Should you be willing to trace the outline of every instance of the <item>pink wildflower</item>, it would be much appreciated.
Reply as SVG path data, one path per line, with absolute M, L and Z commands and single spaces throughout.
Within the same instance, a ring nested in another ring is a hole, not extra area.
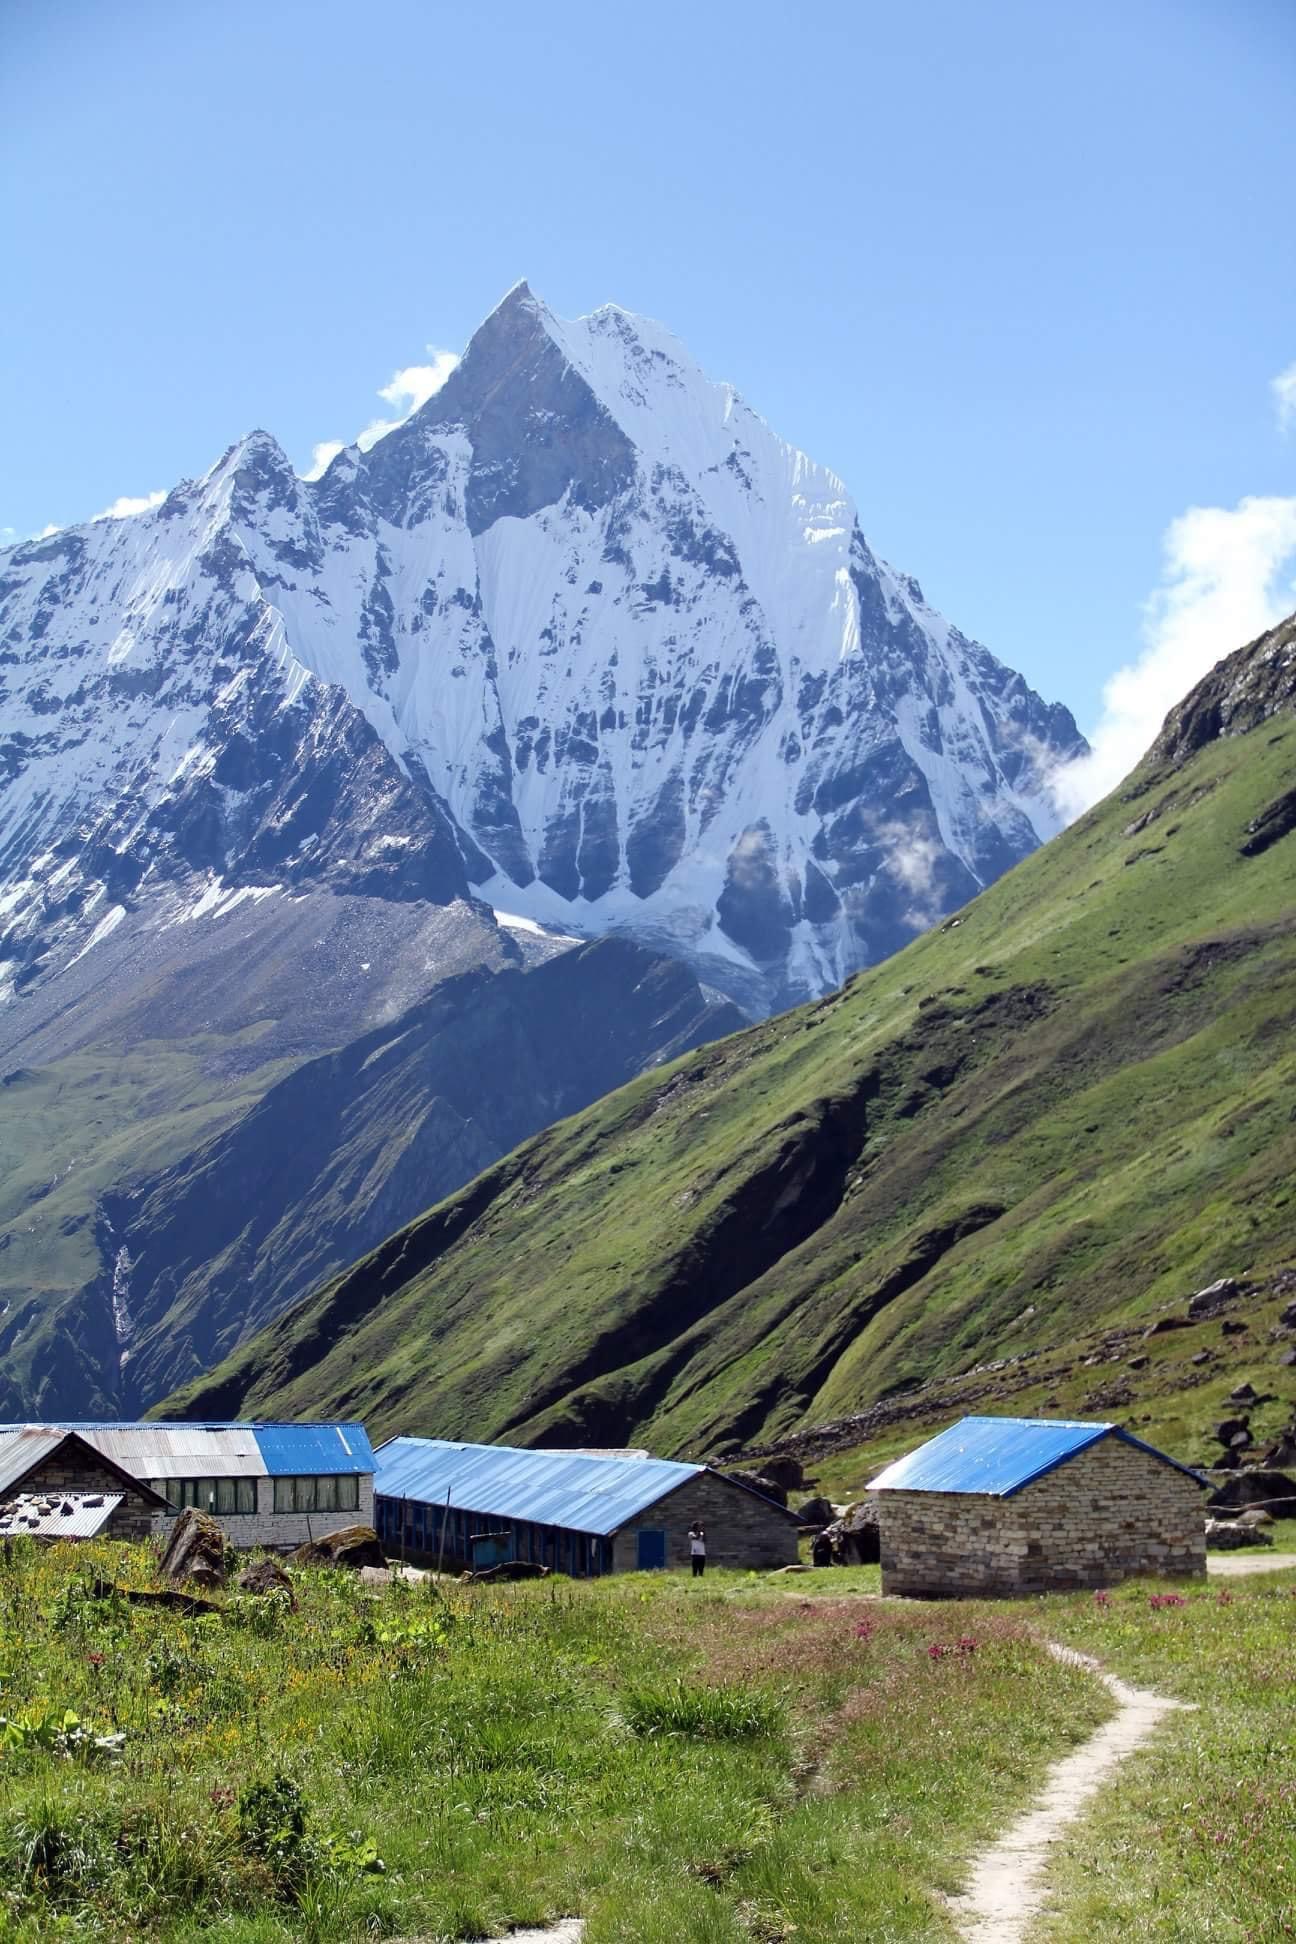
M 946 1649 L 942 1644 L 936 1643 L 931 1643 L 927 1650 L 928 1656 L 934 1661 L 938 1660 L 944 1657 Z
M 1094 1600 L 1097 1605 L 1102 1608 L 1106 1608 L 1110 1606 L 1111 1602 L 1111 1595 L 1109 1591 L 1105 1589 L 1097 1589 L 1094 1594 Z

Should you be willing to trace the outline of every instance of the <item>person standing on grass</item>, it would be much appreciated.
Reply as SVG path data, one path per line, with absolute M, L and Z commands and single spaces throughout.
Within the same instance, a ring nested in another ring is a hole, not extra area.
M 689 1529 L 688 1536 L 693 1578 L 700 1578 L 704 1574 L 706 1562 L 706 1544 L 705 1529 L 700 1520 L 696 1520 Z

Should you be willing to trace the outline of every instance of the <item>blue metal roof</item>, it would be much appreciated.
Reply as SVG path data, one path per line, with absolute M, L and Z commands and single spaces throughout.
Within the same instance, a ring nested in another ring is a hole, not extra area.
M 356 1423 L 278 1424 L 253 1426 L 254 1434 L 269 1476 L 328 1474 L 367 1474 L 375 1471 L 377 1462 L 364 1426 Z
M 891 1465 L 870 1483 L 868 1490 L 903 1490 L 974 1494 L 1007 1498 L 1109 1435 L 1146 1452 L 1204 1485 L 1196 1473 L 1112 1423 L 972 1416 L 964 1418 Z
M 381 1446 L 376 1455 L 375 1494 L 394 1499 L 404 1499 L 471 1512 L 606 1536 L 705 1469 L 702 1465 L 646 1458 L 619 1458 L 576 1453 L 463 1444 L 400 1436 Z

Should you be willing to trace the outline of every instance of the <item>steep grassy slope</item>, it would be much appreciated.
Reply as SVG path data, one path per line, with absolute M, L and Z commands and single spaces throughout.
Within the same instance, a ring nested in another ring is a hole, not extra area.
M 165 1408 L 194 1415 L 321 1410 L 365 1416 L 375 1434 L 400 1429 L 550 1443 L 650 1440 L 658 1450 L 713 1449 L 839 1414 L 922 1377 L 954 1373 L 993 1355 L 1046 1348 L 1150 1311 L 1214 1275 L 1272 1269 L 1296 1250 L 1296 942 L 1296 625 L 1290 623 L 1230 658 L 1173 713 L 1153 751 L 1122 789 L 943 926 L 828 999 L 758 1026 L 637 1082 L 518 1150 L 282 1319 Z

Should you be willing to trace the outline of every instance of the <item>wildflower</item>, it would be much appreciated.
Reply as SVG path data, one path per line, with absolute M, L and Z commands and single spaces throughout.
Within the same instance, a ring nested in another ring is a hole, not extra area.
M 1216 1596 L 1216 1604 L 1220 1606 L 1227 1606 L 1233 1604 L 1233 1596 L 1225 1589 L 1221 1589 Z
M 1149 1605 L 1152 1610 L 1159 1610 L 1170 1608 L 1180 1608 L 1186 1606 L 1187 1602 L 1183 1595 L 1171 1592 L 1162 1594 L 1154 1594 L 1149 1596 Z
M 217 1808 L 227 1808 L 233 1805 L 236 1799 L 236 1792 L 231 1786 L 218 1784 L 210 1790 L 210 1799 Z
M 960 1653 L 967 1654 L 975 1652 L 978 1644 L 975 1637 L 964 1635 L 958 1640 L 958 1649 Z
M 857 1639 L 866 1640 L 870 1639 L 875 1630 L 873 1622 L 867 1620 L 862 1620 L 854 1626 L 854 1635 Z
M 106 1657 L 102 1651 L 91 1651 L 86 1657 L 88 1663 L 93 1669 L 97 1670 L 104 1665 Z
M 1108 1608 L 1111 1603 L 1111 1595 L 1109 1591 L 1105 1589 L 1097 1589 L 1094 1594 L 1094 1598 L 1095 1604 L 1102 1608 Z
M 928 1647 L 927 1651 L 928 1655 L 933 1661 L 937 1661 L 945 1656 L 946 1648 L 941 1643 L 931 1643 Z

